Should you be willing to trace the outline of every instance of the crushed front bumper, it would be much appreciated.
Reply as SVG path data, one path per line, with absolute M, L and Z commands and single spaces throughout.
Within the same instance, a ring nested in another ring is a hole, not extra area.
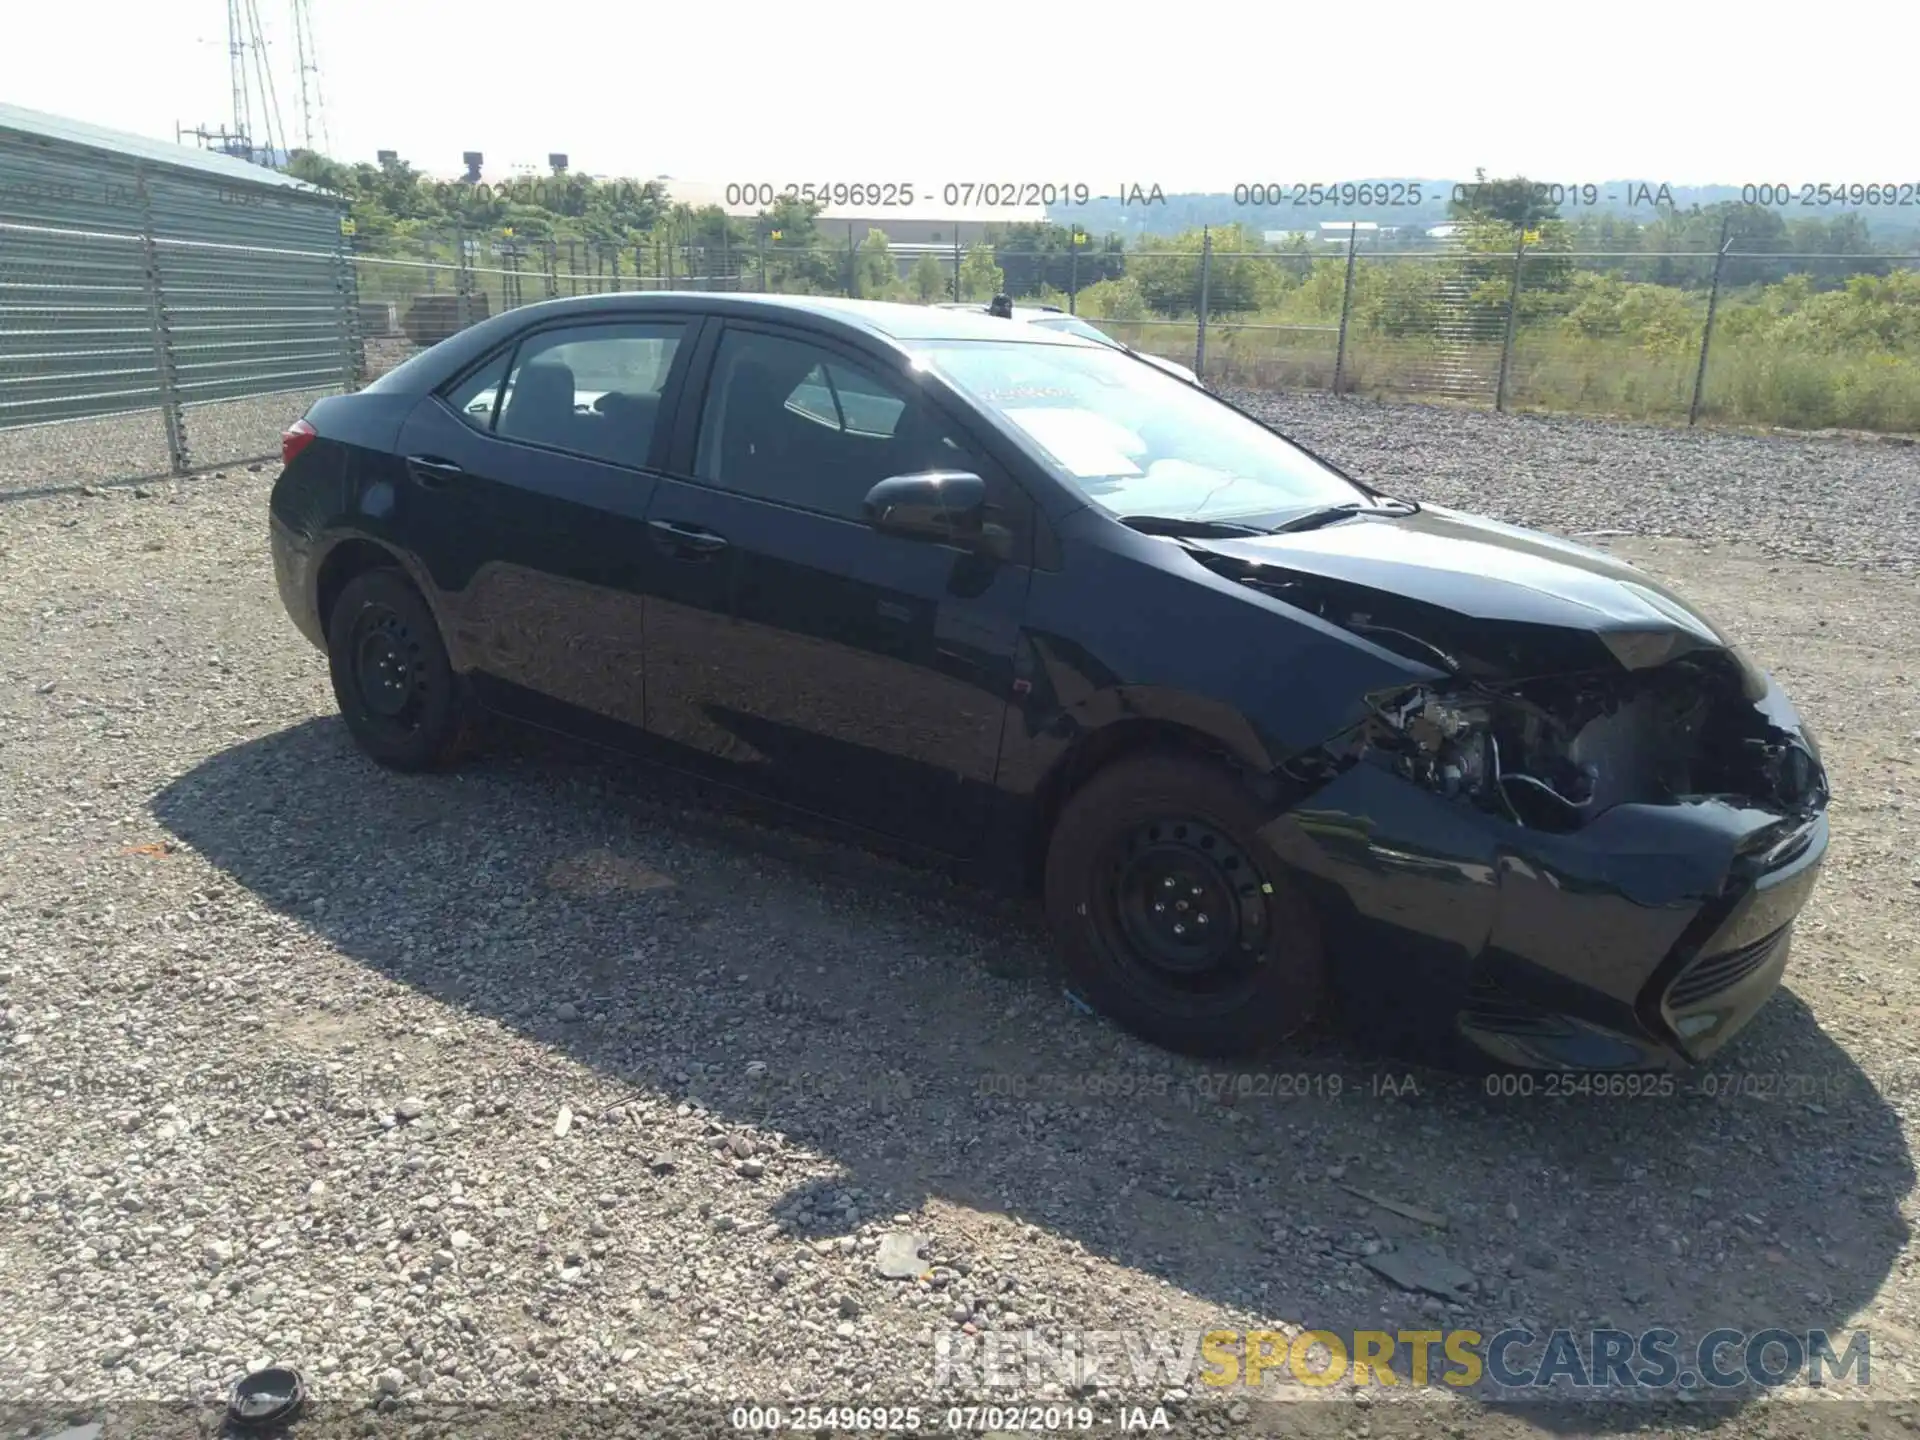
M 1423 789 L 1372 764 L 1360 763 L 1266 826 L 1262 837 L 1295 872 L 1317 903 L 1337 1002 L 1351 1027 L 1380 1045 L 1441 1064 L 1487 1064 L 1586 1070 L 1677 1068 L 1704 1060 L 1748 1022 L 1778 985 L 1786 964 L 1793 920 L 1813 887 L 1829 838 L 1823 812 L 1790 818 L 1777 809 L 1704 798 L 1673 805 L 1618 805 L 1578 831 L 1562 834 L 1526 829 Z

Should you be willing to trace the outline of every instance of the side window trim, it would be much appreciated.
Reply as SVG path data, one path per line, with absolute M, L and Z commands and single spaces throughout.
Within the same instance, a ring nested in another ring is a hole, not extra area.
M 883 366 L 836 336 L 801 327 L 726 316 L 712 318 L 687 376 L 686 399 L 677 422 L 669 473 L 675 479 L 728 494 L 740 493 L 700 478 L 695 470 L 699 437 L 708 406 L 714 403 L 718 351 L 728 333 L 755 334 L 810 346 L 846 364 L 875 371 L 883 381 L 888 379 Z M 935 410 L 945 420 L 943 411 Z
M 819 367 L 834 407 L 836 421 L 843 434 L 849 430 L 845 409 L 841 402 L 838 389 L 833 378 L 833 365 L 823 361 Z
M 782 505 L 813 516 L 827 513 L 743 494 L 698 478 L 694 467 L 699 436 L 707 405 L 713 401 L 719 345 L 729 331 L 754 333 L 811 345 L 844 362 L 874 372 L 882 381 L 894 378 L 885 362 L 834 335 L 795 325 L 722 315 L 709 315 L 691 353 L 679 396 L 670 452 L 665 458 L 661 473 L 675 481 L 755 503 Z M 990 480 L 1005 485 L 1018 500 L 1022 511 L 1021 563 L 1051 570 L 1058 568 L 1057 544 L 1043 508 L 1030 490 L 991 446 L 981 440 L 978 423 L 961 423 L 939 399 L 920 392 L 918 397 L 939 420 L 995 471 Z
M 806 514 L 857 524 L 857 518 L 820 506 L 803 504 L 793 500 L 757 495 L 700 476 L 697 472 L 699 439 L 705 427 L 707 407 L 718 399 L 715 383 L 719 351 L 729 333 L 755 335 L 806 347 L 819 355 L 818 369 L 833 404 L 841 435 L 859 434 L 848 427 L 831 368 L 837 363 L 857 373 L 867 373 L 902 400 L 903 406 L 920 402 L 940 424 L 953 428 L 944 411 L 891 372 L 884 361 L 842 341 L 840 337 L 793 326 L 728 318 L 716 327 L 718 332 L 693 430 L 694 449 L 687 456 L 687 480 L 712 491 L 776 505 Z
M 469 414 L 453 404 L 451 395 L 476 377 L 487 371 L 499 361 L 505 359 L 484 426 L 475 427 L 483 433 L 491 435 L 499 412 L 501 398 L 507 377 L 512 373 L 512 362 L 520 342 L 517 338 L 489 352 L 485 356 L 463 369 L 432 392 L 432 397 L 463 423 L 472 424 Z
M 449 399 L 449 394 L 506 356 L 487 422 L 480 432 L 499 441 L 548 453 L 654 474 L 666 474 L 676 410 L 685 391 L 690 355 L 705 339 L 710 317 L 698 312 L 678 309 L 671 311 L 636 311 L 628 314 L 600 313 L 574 318 L 557 317 L 527 329 L 435 389 L 431 396 L 464 423 L 471 423 Z M 660 390 L 662 422 L 656 425 L 647 456 L 635 462 L 588 455 L 497 431 L 505 394 L 523 349 L 541 336 L 559 331 L 646 324 L 676 324 L 683 329 Z

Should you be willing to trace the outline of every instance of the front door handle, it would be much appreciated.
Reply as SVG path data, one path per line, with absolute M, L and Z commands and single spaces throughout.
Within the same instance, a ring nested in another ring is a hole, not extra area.
M 407 457 L 406 462 L 409 473 L 415 481 L 424 488 L 440 489 L 461 478 L 465 473 L 459 465 L 433 456 L 418 455 Z
M 682 558 L 701 558 L 726 549 L 729 543 L 725 537 L 706 529 L 673 521 L 657 519 L 647 522 L 656 546 L 666 552 Z

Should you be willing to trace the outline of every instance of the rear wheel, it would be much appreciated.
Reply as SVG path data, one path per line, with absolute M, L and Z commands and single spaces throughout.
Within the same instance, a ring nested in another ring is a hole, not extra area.
M 1205 1056 L 1245 1055 L 1294 1031 L 1318 1011 L 1324 983 L 1323 959 L 1311 912 L 1284 870 L 1257 838 L 1266 813 L 1226 767 L 1182 756 L 1158 754 L 1120 761 L 1097 775 L 1069 800 L 1050 841 L 1045 885 L 1048 916 L 1069 975 L 1095 1007 L 1143 1039 L 1170 1049 Z
M 431 610 L 407 579 L 397 571 L 382 569 L 357 575 L 344 586 L 328 621 L 329 665 L 336 702 L 357 744 L 377 762 L 398 770 L 426 770 L 444 765 L 454 757 L 463 733 L 464 710 L 458 686 Z

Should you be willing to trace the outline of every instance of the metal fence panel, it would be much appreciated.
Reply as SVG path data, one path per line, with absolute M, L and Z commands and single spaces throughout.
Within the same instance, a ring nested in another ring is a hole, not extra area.
M 351 382 L 352 375 L 343 355 L 347 318 L 342 312 L 336 258 L 327 254 L 157 241 L 162 291 L 169 314 L 172 350 L 183 404 Z
M 173 470 L 189 467 L 184 406 L 296 390 L 351 387 L 363 369 L 356 274 L 340 224 L 347 210 L 338 198 L 298 189 L 265 171 L 225 176 L 166 166 L 147 159 L 0 127 L 0 429 L 159 407 L 163 414 Z
M 147 409 L 161 402 L 145 253 L 139 236 L 0 225 L 0 427 Z

